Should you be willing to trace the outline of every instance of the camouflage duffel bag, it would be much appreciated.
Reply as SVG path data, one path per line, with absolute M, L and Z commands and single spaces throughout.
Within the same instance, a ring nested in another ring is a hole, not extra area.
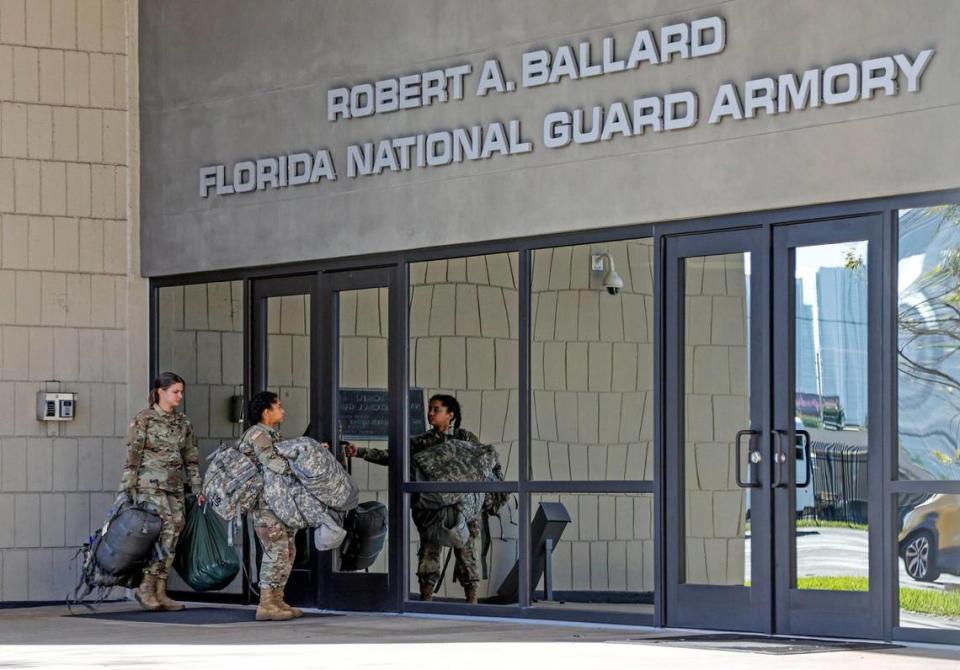
M 276 517 L 288 527 L 298 529 L 319 527 L 328 521 L 328 506 L 308 491 L 295 475 L 278 473 L 266 468 L 263 475 L 263 500 Z
M 205 473 L 202 489 L 206 502 L 219 517 L 228 522 L 238 519 L 241 515 L 249 512 L 255 505 L 263 488 L 264 482 L 256 463 L 251 456 L 242 452 L 236 443 L 223 443 L 209 458 L 210 462 Z
M 279 442 L 275 446 L 276 451 L 287 460 L 293 474 L 306 490 L 324 504 L 340 511 L 348 511 L 356 507 L 359 501 L 359 488 L 352 478 L 329 450 L 310 437 L 300 437 Z
M 483 493 L 421 493 L 411 508 L 411 514 L 418 531 L 421 543 L 434 544 L 455 548 L 465 548 L 470 542 L 468 522 L 481 513 L 484 497 Z
M 412 459 L 417 480 L 439 482 L 492 481 L 497 479 L 495 474 L 498 463 L 498 456 L 494 446 L 478 444 L 456 439 L 448 439 L 444 441 L 424 449 L 413 455 Z

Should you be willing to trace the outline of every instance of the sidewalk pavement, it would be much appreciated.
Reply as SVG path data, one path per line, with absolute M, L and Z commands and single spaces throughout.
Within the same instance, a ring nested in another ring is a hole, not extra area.
M 619 626 L 607 627 L 498 619 L 343 613 L 339 615 L 284 622 L 193 625 L 104 620 L 69 616 L 65 607 L 39 607 L 0 610 L 0 668 L 216 668 L 429 668 L 435 670 L 443 668 L 500 670 L 528 665 L 533 670 L 572 668 L 583 670 L 634 667 L 663 668 L 734 668 L 741 670 L 778 668 L 843 668 L 847 670 L 886 668 L 960 668 L 960 647 L 915 646 L 774 656 L 762 653 L 708 650 L 636 643 L 639 639 L 694 632 Z M 128 611 L 137 607 L 126 603 L 104 605 L 100 611 Z

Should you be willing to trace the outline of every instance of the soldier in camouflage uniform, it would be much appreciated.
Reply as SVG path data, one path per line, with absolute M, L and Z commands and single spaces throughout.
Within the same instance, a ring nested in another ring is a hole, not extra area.
M 120 487 L 121 493 L 135 503 L 144 503 L 158 513 L 163 523 L 159 543 L 162 555 L 144 570 L 143 580 L 135 595 L 140 605 L 149 610 L 181 610 L 183 606 L 166 595 L 166 585 L 178 538 L 184 524 L 185 483 L 194 493 L 201 490 L 198 449 L 191 423 L 185 415 L 175 410 L 183 401 L 184 381 L 177 374 L 166 372 L 157 377 L 150 394 L 150 406 L 138 413 L 129 427 L 127 437 L 127 454 Z
M 410 439 L 410 456 L 450 439 L 460 440 L 474 444 L 481 444 L 479 438 L 471 432 L 460 427 L 461 411 L 459 403 L 452 395 L 436 394 L 430 398 L 427 417 L 432 429 Z M 480 580 L 479 559 L 475 545 L 481 531 L 480 517 L 475 517 L 468 521 L 470 540 L 466 547 L 453 549 L 455 561 L 454 580 L 463 585 L 466 602 L 477 603 L 477 585 Z M 421 540 L 418 553 L 418 577 L 421 600 L 431 600 L 440 578 L 442 568 L 441 545 Z M 345 454 L 349 457 L 357 456 L 369 462 L 381 465 L 389 465 L 389 451 L 372 448 L 359 448 L 349 443 L 345 448 Z M 497 464 L 497 474 L 502 480 L 502 473 Z
M 256 614 L 257 621 L 283 621 L 302 616 L 302 611 L 287 604 L 283 598 L 285 585 L 292 569 L 296 554 L 295 541 L 296 530 L 288 527 L 270 510 L 262 494 L 253 511 L 254 528 L 263 548 L 263 554 L 259 577 L 260 599 Z M 274 446 L 281 438 L 279 426 L 286 414 L 276 394 L 268 391 L 262 391 L 252 398 L 248 407 L 248 417 L 259 421 L 250 427 L 241 438 L 240 449 L 257 462 L 260 468 L 266 468 L 282 474 L 289 473 L 289 466 L 286 460 L 278 454 Z

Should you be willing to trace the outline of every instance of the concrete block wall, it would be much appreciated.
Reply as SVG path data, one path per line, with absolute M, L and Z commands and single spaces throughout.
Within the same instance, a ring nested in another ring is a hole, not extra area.
M 684 441 L 686 576 L 687 583 L 743 585 L 745 577 L 745 501 L 743 490 L 737 487 L 734 436 L 738 431 L 749 427 L 749 377 L 747 342 L 749 327 L 746 294 L 747 268 L 743 253 L 686 260 L 685 273 L 685 437 Z
M 124 434 L 137 400 L 147 393 L 146 286 L 139 276 L 137 34 L 137 3 L 123 0 L 5 0 L 0 3 L 0 602 L 62 600 L 76 584 L 75 548 L 100 524 L 115 495 L 125 455 Z M 36 419 L 36 393 L 41 390 L 78 392 L 75 421 L 48 425 Z

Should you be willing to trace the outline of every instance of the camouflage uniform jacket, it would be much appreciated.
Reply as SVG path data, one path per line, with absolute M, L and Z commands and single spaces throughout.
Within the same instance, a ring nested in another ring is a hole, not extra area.
M 184 414 L 176 412 L 165 413 L 157 404 L 138 413 L 128 428 L 127 439 L 127 455 L 120 486 L 121 490 L 148 490 L 180 493 L 184 492 L 184 473 L 193 493 L 199 493 L 202 485 L 199 469 L 199 455 L 196 438 L 189 420 Z
M 410 439 L 410 457 L 423 450 L 450 439 L 456 439 L 475 444 L 480 444 L 479 438 L 471 432 L 462 428 L 452 428 L 444 433 L 434 428 Z M 389 462 L 389 451 L 375 448 L 358 448 L 357 456 L 369 462 L 386 466 Z
M 259 423 L 247 429 L 241 438 L 240 445 L 241 452 L 255 460 L 261 468 L 267 468 L 279 474 L 289 474 L 290 470 L 287 460 L 278 453 L 274 446 L 282 438 L 279 430 Z

